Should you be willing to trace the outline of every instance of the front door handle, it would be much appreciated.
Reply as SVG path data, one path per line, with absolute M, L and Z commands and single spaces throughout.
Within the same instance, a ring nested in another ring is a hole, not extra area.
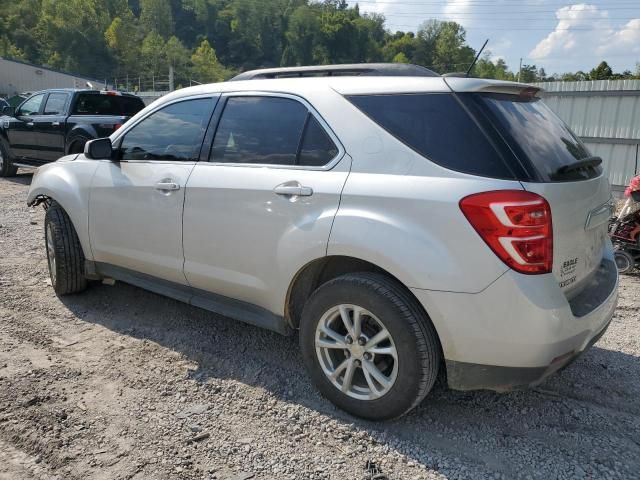
M 34 122 L 28 122 L 25 124 L 29 127 L 33 127 L 34 126 Z
M 59 121 L 55 121 L 50 125 L 55 126 L 60 126 L 60 122 Z
M 297 184 L 286 183 L 276 186 L 273 191 L 278 195 L 291 196 L 311 196 L 313 193 L 313 188 Z
M 156 183 L 155 188 L 158 190 L 166 192 L 172 191 L 176 191 L 180 189 L 180 185 L 174 182 L 168 181 L 164 181 Z

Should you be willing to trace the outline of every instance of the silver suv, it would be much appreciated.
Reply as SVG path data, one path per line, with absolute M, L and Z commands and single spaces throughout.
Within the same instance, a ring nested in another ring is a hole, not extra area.
M 415 66 L 362 65 L 253 71 L 232 81 L 178 90 L 152 103 L 109 138 L 88 142 L 84 154 L 68 156 L 39 169 L 32 181 L 27 203 L 46 205 L 46 245 L 53 288 L 60 295 L 80 292 L 89 280 L 116 279 L 285 335 L 298 329 L 303 360 L 314 383 L 327 398 L 351 414 L 371 419 L 393 418 L 408 412 L 427 395 L 440 373 L 451 388 L 505 390 L 536 384 L 586 351 L 605 331 L 616 307 L 618 278 L 607 231 L 611 192 L 599 158 L 591 156 L 581 141 L 542 102 L 539 89 L 516 83 L 440 76 Z

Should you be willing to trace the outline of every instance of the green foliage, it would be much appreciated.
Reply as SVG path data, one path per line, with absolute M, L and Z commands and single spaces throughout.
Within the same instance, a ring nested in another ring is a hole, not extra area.
M 356 3 L 352 8 L 345 0 L 0 0 L 0 55 L 100 78 L 137 78 L 167 78 L 171 69 L 177 84 L 222 80 L 234 71 L 263 67 L 339 63 L 380 62 L 412 63 L 425 66 L 439 72 L 466 71 L 476 53 L 466 42 L 466 32 L 462 26 L 454 22 L 426 20 L 416 33 L 386 31 L 384 16 L 376 14 L 362 14 Z M 640 65 L 636 72 L 614 73 L 604 61 L 589 73 L 579 72 L 548 77 L 544 69 L 524 64 L 520 75 L 522 81 L 640 78 Z M 519 72 L 510 70 L 502 59 L 493 60 L 490 54 L 484 54 L 471 73 L 477 77 L 516 80 Z
M 200 79 L 204 82 L 219 82 L 224 80 L 227 75 L 227 73 L 222 65 L 218 61 L 215 50 L 211 46 L 207 40 L 203 40 L 199 47 L 196 49 L 191 58 L 191 62 L 193 66 L 193 72 L 195 77 Z

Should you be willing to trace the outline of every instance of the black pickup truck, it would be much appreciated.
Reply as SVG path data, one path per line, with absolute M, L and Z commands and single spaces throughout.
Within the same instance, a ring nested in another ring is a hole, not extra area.
M 19 166 L 30 166 L 35 167 L 54 161 L 67 154 L 81 153 L 87 140 L 108 136 L 145 106 L 142 100 L 134 95 L 117 92 L 80 89 L 53 89 L 34 93 L 16 108 L 4 106 L 0 118 L 0 176 L 14 176 Z

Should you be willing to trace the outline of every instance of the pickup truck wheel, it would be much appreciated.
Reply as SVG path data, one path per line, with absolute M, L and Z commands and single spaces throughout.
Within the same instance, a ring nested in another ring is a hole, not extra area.
M 440 364 L 440 346 L 435 329 L 422 309 L 404 288 L 392 279 L 380 274 L 359 273 L 341 276 L 326 283 L 315 291 L 304 307 L 301 320 L 300 341 L 304 362 L 312 379 L 322 394 L 339 407 L 356 416 L 372 420 L 383 420 L 399 417 L 418 405 L 435 384 Z
M 59 204 L 53 202 L 47 211 L 45 218 L 45 239 L 48 264 L 52 285 L 57 295 L 65 295 L 80 292 L 86 288 L 87 282 L 83 272 L 85 259 L 77 234 L 68 216 Z
M 17 172 L 18 168 L 12 164 L 11 160 L 4 146 L 0 142 L 0 177 L 4 177 L 15 176 Z
M 69 140 L 70 144 L 68 154 L 74 154 L 83 153 L 85 144 L 91 139 L 87 137 L 79 136 L 73 138 Z

